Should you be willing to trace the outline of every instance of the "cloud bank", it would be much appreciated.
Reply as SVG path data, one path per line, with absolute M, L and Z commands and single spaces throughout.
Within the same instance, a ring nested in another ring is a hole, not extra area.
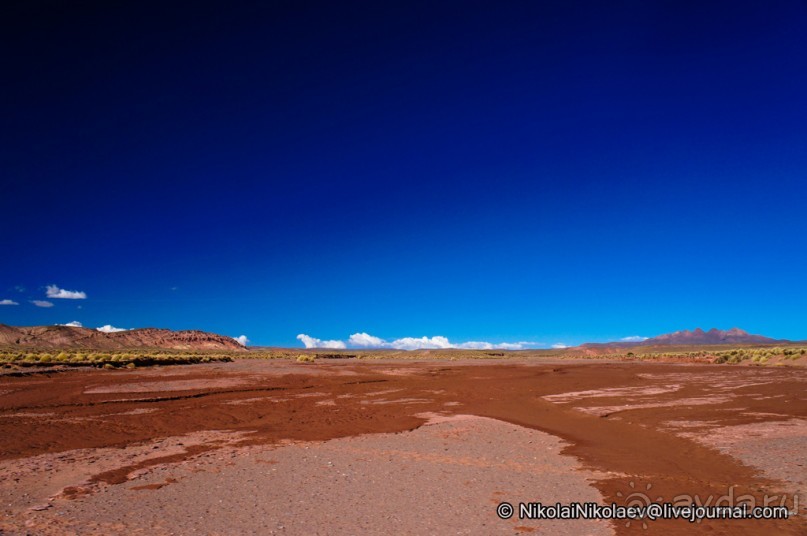
M 72 291 L 59 288 L 57 285 L 48 285 L 46 289 L 46 294 L 48 298 L 67 299 L 86 299 L 87 297 L 86 293 L 82 291 Z
M 31 300 L 31 303 L 38 307 L 47 308 L 53 307 L 54 305 L 53 303 L 45 300 Z
M 346 346 L 345 342 L 337 340 L 323 340 L 309 336 L 305 334 L 299 334 L 296 338 L 304 343 L 305 348 L 316 348 L 339 349 L 345 349 Z
M 57 324 L 61 326 L 72 327 L 83 327 L 82 323 L 78 321 L 74 321 L 64 324 Z
M 237 337 L 234 337 L 234 340 L 240 344 L 245 347 L 249 344 L 249 340 L 246 335 L 241 335 Z
M 339 340 L 331 340 L 325 341 L 303 334 L 298 335 L 297 339 L 303 342 L 306 348 L 333 348 L 344 349 L 348 347 L 367 348 L 383 348 L 403 350 L 442 349 L 470 349 L 491 350 L 495 349 L 510 350 L 518 350 L 546 346 L 542 343 L 523 341 L 508 343 L 494 343 L 483 341 L 471 341 L 460 343 L 452 343 L 446 336 L 418 337 L 405 337 L 389 341 L 365 332 L 359 332 L 351 335 L 346 342 Z
M 108 324 L 103 326 L 96 328 L 97 331 L 105 333 L 112 333 L 126 331 L 128 330 L 124 328 L 118 328 Z
M 2 299 L 4 300 L 0 300 L 0 305 L 19 305 L 19 303 L 9 299 Z

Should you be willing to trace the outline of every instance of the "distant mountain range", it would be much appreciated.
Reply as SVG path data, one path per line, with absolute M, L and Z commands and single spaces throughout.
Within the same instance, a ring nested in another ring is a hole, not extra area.
M 684 330 L 658 336 L 641 341 L 601 343 L 587 343 L 580 346 L 584 348 L 626 348 L 642 346 L 673 345 L 710 345 L 733 344 L 786 344 L 792 342 L 787 340 L 780 340 L 758 335 L 751 334 L 739 328 L 734 328 L 727 330 L 719 330 L 715 328 L 705 331 L 700 328 L 691 331 Z
M 144 348 L 155 349 L 188 350 L 223 350 L 230 351 L 246 350 L 243 346 L 232 338 L 208 332 L 192 330 L 182 331 L 174 331 L 166 329 L 151 328 L 137 329 L 108 333 L 89 328 L 66 326 L 47 326 L 17 327 L 0 324 L 0 347 L 48 349 L 64 349 L 68 348 L 98 350 L 119 350 Z
M 54 349 L 122 350 L 131 349 L 211 350 L 230 351 L 247 350 L 233 338 L 208 332 L 193 330 L 181 331 L 153 328 L 137 329 L 108 333 L 89 328 L 68 326 L 45 326 L 17 327 L 0 324 L 0 347 L 11 348 Z M 651 346 L 690 346 L 736 344 L 787 344 L 792 342 L 751 334 L 738 328 L 726 330 L 711 329 L 707 331 L 698 328 L 692 331 L 684 330 L 658 336 L 641 341 L 581 344 L 578 348 L 591 351 Z

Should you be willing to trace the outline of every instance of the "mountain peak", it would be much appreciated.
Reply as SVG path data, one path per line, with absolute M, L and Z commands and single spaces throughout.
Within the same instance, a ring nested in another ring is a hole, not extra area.
M 760 335 L 751 334 L 737 327 L 726 330 L 721 330 L 717 328 L 712 328 L 706 331 L 698 327 L 691 331 L 686 329 L 660 335 L 641 341 L 629 341 L 598 343 L 585 343 L 580 347 L 589 348 L 598 348 L 602 347 L 613 348 L 631 348 L 635 347 L 668 345 L 689 346 L 735 344 L 758 344 L 762 345 L 781 344 L 786 344 L 792 341 L 776 339 Z
M 662 335 L 648 339 L 642 343 L 643 345 L 664 344 L 672 345 L 713 344 L 743 344 L 766 343 L 773 343 L 778 342 L 774 339 L 759 335 L 753 335 L 739 328 L 735 327 L 728 330 L 721 330 L 716 328 L 712 328 L 706 331 L 698 327 L 692 331 L 684 330 Z

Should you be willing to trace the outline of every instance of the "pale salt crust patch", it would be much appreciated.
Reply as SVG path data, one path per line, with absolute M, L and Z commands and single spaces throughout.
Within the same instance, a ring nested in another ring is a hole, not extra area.
M 253 398 L 230 400 L 222 403 L 228 405 L 244 405 L 251 404 L 259 402 L 264 402 L 270 397 L 253 397 Z
M 720 404 L 729 401 L 731 397 L 721 396 L 708 396 L 702 397 L 684 398 L 672 401 L 653 403 L 646 403 L 642 404 L 638 403 L 609 406 L 585 407 L 574 408 L 578 411 L 597 416 L 609 415 L 615 413 L 623 411 L 641 409 L 647 409 L 663 407 L 690 406 L 709 405 Z
M 616 405 L 602 406 L 585 406 L 573 408 L 577 411 L 596 416 L 602 416 L 629 410 L 644 409 L 678 406 L 693 406 L 719 404 L 727 402 L 733 398 L 730 394 L 721 394 L 661 401 L 651 401 L 657 396 L 676 392 L 682 389 L 682 384 L 670 384 L 665 386 L 633 387 L 620 387 L 572 392 L 568 392 L 544 396 L 543 399 L 556 404 L 566 404 L 581 400 L 597 398 L 619 398 L 625 403 Z
M 424 414 L 431 422 L 411 432 L 366 435 L 320 442 L 286 443 L 275 447 L 259 446 L 217 450 L 177 464 L 154 468 L 130 483 L 102 488 L 102 492 L 70 501 L 57 500 L 49 510 L 27 512 L 26 523 L 41 534 L 58 534 L 80 526 L 79 534 L 164 533 L 317 535 L 321 534 L 511 534 L 522 531 L 562 535 L 597 535 L 614 534 L 610 522 L 577 520 L 555 521 L 500 520 L 495 513 L 499 502 L 539 501 L 545 503 L 604 502 L 589 480 L 603 476 L 584 471 L 576 459 L 559 453 L 566 443 L 552 435 L 488 418 L 464 415 L 453 417 Z M 132 489 L 150 484 L 160 489 Z
M 639 373 L 636 377 L 653 380 L 664 380 L 674 382 L 679 381 L 691 384 L 698 384 L 707 385 L 711 391 L 730 391 L 735 389 L 774 383 L 779 376 L 780 370 L 755 367 L 749 367 L 744 370 L 738 370 L 731 376 L 718 372 L 705 372 L 696 376 L 679 373 Z M 791 376 L 788 381 L 807 382 L 807 377 Z M 767 377 L 773 377 L 772 381 L 766 381 Z
M 374 405 L 401 404 L 414 404 L 429 403 L 433 401 L 429 399 L 409 398 L 401 398 L 399 399 L 387 399 L 365 400 L 361 400 L 359 404 L 366 405 Z
M 0 535 L 9 530 L 4 524 L 21 517 L 28 509 L 51 504 L 58 504 L 66 489 L 74 488 L 80 492 L 94 492 L 104 488 L 105 484 L 94 484 L 89 481 L 93 476 L 108 471 L 137 464 L 150 459 L 184 453 L 187 447 L 205 444 L 229 444 L 242 439 L 248 434 L 218 431 L 207 431 L 151 441 L 122 448 L 77 449 L 58 453 L 50 453 L 24 458 L 0 461 Z
M 24 411 L 22 412 L 12 413 L 0 415 L 0 418 L 45 418 L 52 417 L 56 416 L 56 413 L 50 412 L 28 412 Z
M 389 394 L 402 391 L 404 390 L 401 388 L 394 388 L 392 389 L 388 389 L 377 391 L 366 393 L 365 397 L 366 396 L 379 396 L 385 394 Z
M 807 419 L 790 419 L 730 426 L 719 426 L 716 421 L 690 421 L 684 420 L 668 421 L 664 423 L 666 428 L 677 435 L 693 440 L 705 446 L 716 449 L 760 471 L 761 476 L 780 482 L 786 487 L 783 491 L 798 497 L 798 506 L 800 511 L 807 513 L 807 460 L 804 455 L 807 450 Z M 692 384 L 708 385 L 711 395 L 663 401 L 652 400 L 654 396 L 680 390 L 680 384 L 674 383 L 659 387 L 638 387 L 616 388 L 563 393 L 542 397 L 546 400 L 556 403 L 568 403 L 583 399 L 620 396 L 624 397 L 624 404 L 592 407 L 576 407 L 576 411 L 599 416 L 607 415 L 628 410 L 680 406 L 718 405 L 737 398 L 733 392 L 738 389 L 771 384 L 765 377 L 776 373 L 773 371 L 755 369 L 743 372 L 742 377 L 727 377 L 721 373 L 705 374 L 698 378 L 691 378 L 679 373 L 665 374 L 642 373 L 637 376 L 647 379 L 675 381 L 688 381 Z M 745 408 L 724 408 L 728 411 L 754 417 L 783 418 L 781 414 L 763 414 L 749 411 Z M 785 395 L 752 396 L 756 399 L 777 398 Z M 798 377 L 793 377 L 794 381 L 805 381 Z
M 651 396 L 679 391 L 682 387 L 679 383 L 670 385 L 658 387 L 633 387 L 611 388 L 563 393 L 541 397 L 545 400 L 556 403 L 566 403 L 588 398 L 639 396 Z
M 390 368 L 386 369 L 378 369 L 375 371 L 386 375 L 397 376 L 409 376 L 418 374 L 420 370 L 413 368 Z
M 679 435 L 693 440 L 708 447 L 716 449 L 737 459 L 746 464 L 759 470 L 764 477 L 783 482 L 790 489 L 782 490 L 799 497 L 799 508 L 801 512 L 807 513 L 807 433 L 807 419 L 790 419 L 782 421 L 763 422 L 729 426 L 709 426 L 710 423 L 701 421 L 672 421 L 665 424 Z M 700 428 L 696 431 L 685 431 L 686 428 Z

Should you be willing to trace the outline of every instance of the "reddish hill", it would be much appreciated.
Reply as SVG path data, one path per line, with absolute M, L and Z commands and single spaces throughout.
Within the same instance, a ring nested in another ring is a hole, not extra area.
M 692 331 L 684 330 L 662 335 L 647 340 L 642 344 L 660 344 L 693 345 L 704 344 L 708 345 L 715 344 L 763 344 L 780 342 L 775 339 L 759 335 L 754 335 L 738 328 L 733 328 L 729 330 L 720 330 L 713 328 L 708 331 L 703 331 L 700 327 Z
M 68 348 L 76 348 L 100 350 L 114 350 L 144 348 L 152 348 L 182 350 L 218 350 L 237 351 L 246 349 L 232 338 L 212 333 L 194 330 L 178 331 L 154 328 L 135 329 L 111 333 L 105 333 L 89 328 L 65 326 L 45 326 L 17 327 L 0 324 L 0 346 L 49 349 Z
M 785 344 L 791 342 L 786 340 L 779 340 L 759 335 L 750 334 L 742 329 L 734 328 L 727 330 L 719 330 L 715 328 L 705 331 L 697 327 L 694 331 L 683 330 L 661 335 L 638 342 L 587 343 L 580 346 L 584 348 L 629 348 L 643 346 L 664 346 L 668 345 L 685 346 L 733 344 L 774 344 L 781 343 Z

